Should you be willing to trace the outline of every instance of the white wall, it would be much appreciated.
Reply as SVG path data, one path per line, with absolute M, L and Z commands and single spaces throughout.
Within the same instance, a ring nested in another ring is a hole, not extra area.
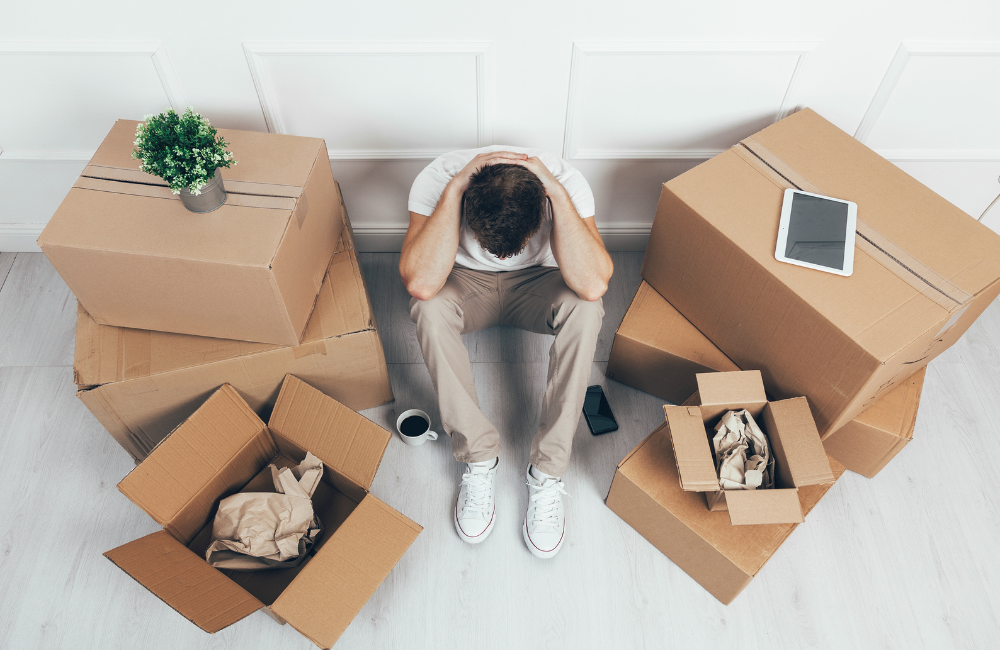
M 994 0 L 934 1 L 843 0 L 825 3 L 782 0 L 691 2 L 637 1 L 361 2 L 244 0 L 230 3 L 37 0 L 31 3 L 6 3 L 0 17 L 0 250 L 34 250 L 34 240 L 116 117 L 137 119 L 171 105 L 192 105 L 219 126 L 325 137 L 362 247 L 375 251 L 397 248 L 407 221 L 406 198 L 411 180 L 428 159 L 446 150 L 494 143 L 539 146 L 562 154 L 583 170 L 596 190 L 599 225 L 610 247 L 642 249 L 661 183 L 799 106 L 809 106 L 882 153 L 977 219 L 1000 191 L 1000 4 Z M 1000 231 L 1000 210 L 995 206 L 984 220 Z

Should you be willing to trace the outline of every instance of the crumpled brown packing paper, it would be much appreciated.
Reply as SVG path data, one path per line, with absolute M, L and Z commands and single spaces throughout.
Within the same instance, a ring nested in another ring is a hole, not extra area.
M 212 542 L 206 553 L 206 559 L 213 567 L 246 571 L 296 567 L 305 559 L 322 530 L 321 522 L 314 514 L 311 498 L 322 477 L 323 465 L 317 457 L 307 452 L 305 460 L 296 467 L 279 469 L 272 464 L 270 468 L 277 493 L 239 493 L 222 500 L 213 523 Z
M 716 433 L 712 440 L 721 489 L 726 490 L 749 489 L 747 490 L 773 488 L 773 459 L 766 436 L 746 410 L 742 409 L 735 411 L 729 411 L 724 414 L 715 429 Z

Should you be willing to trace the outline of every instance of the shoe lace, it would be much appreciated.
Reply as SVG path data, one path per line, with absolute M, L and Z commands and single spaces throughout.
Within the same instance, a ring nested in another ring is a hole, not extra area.
M 466 487 L 466 498 L 462 507 L 462 515 L 473 512 L 488 513 L 490 509 L 490 482 L 488 473 L 479 473 L 465 472 L 462 477 L 462 487 Z
M 564 490 L 565 485 L 561 480 L 549 479 L 539 486 L 526 482 L 532 494 L 528 500 L 535 505 L 530 523 L 537 525 L 559 527 L 559 515 L 560 495 L 572 496 Z

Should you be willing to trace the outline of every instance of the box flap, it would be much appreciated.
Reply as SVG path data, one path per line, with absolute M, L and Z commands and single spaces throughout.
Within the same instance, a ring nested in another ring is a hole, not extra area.
M 264 424 L 239 395 L 232 386 L 225 384 L 211 395 L 206 402 L 166 438 L 134 469 L 117 485 L 122 493 L 144 510 L 160 524 L 165 526 L 193 500 L 242 450 L 253 442 L 265 428 Z M 256 456 L 269 458 L 275 453 L 269 449 L 264 449 Z M 243 482 L 248 481 L 258 470 L 254 468 Z M 219 494 L 212 494 L 210 499 L 215 499 Z
M 735 525 L 776 524 L 802 523 L 804 519 L 798 493 L 794 487 L 789 489 L 749 490 L 730 490 L 725 492 L 725 496 L 731 523 Z
M 764 408 L 763 423 L 775 454 L 775 461 L 778 483 L 782 487 L 799 487 L 833 482 L 834 478 L 826 453 L 805 396 L 770 403 Z
M 685 407 L 681 406 L 665 405 L 664 410 L 678 471 L 681 487 L 687 491 L 714 491 L 719 489 L 719 482 L 707 433 L 700 409 L 694 406 Z
M 707 420 L 728 410 L 745 408 L 754 416 L 767 402 L 762 378 L 759 370 L 733 372 L 703 373 L 696 375 L 703 416 Z
M 269 422 L 270 429 L 304 450 L 310 451 L 329 467 L 366 490 L 370 487 L 391 436 L 389 432 L 330 397 L 291 375 L 286 375 Z
M 420 533 L 421 527 L 371 495 L 367 495 L 354 511 L 271 606 L 273 611 L 320 647 L 329 648 L 333 645 Z
M 165 531 L 159 531 L 126 544 L 104 554 L 107 558 L 183 616 L 207 632 L 214 633 L 249 615 L 264 605 L 220 572 L 213 568 Z

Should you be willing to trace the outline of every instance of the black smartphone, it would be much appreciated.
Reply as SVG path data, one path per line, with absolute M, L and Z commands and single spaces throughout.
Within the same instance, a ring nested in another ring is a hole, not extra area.
M 593 435 L 600 435 L 618 430 L 618 425 L 602 387 L 597 385 L 587 387 L 583 410 L 588 426 Z

